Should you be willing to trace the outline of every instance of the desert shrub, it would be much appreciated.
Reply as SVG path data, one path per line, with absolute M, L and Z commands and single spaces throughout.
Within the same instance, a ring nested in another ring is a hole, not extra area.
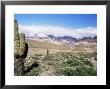
M 97 53 L 96 52 L 90 53 L 84 53 L 80 52 L 78 53 L 79 59 L 80 60 L 84 60 L 86 58 L 90 59 L 96 56 Z
M 82 55 L 81 56 L 80 55 L 78 59 L 82 61 L 82 59 L 83 61 L 86 57 Z
M 50 61 L 49 60 L 48 65 L 49 65 L 53 66 L 54 64 L 54 62 Z
M 74 75 L 79 76 L 96 76 L 97 75 L 95 70 L 92 68 L 91 67 L 89 68 L 82 66 L 84 67 L 79 67 L 75 69 L 77 70 L 74 70 Z
M 92 62 L 86 59 L 85 60 L 81 60 L 82 63 L 83 61 L 84 65 L 87 65 L 93 67 L 93 64 L 91 63 Z
M 74 70 L 71 68 L 63 68 L 58 70 L 57 69 L 57 74 L 60 75 L 68 76 L 72 76 L 74 74 Z
M 25 74 L 25 76 L 38 76 L 39 74 L 40 72 L 41 74 L 41 68 L 39 67 L 34 67 L 31 71 Z
M 81 64 L 77 59 L 73 58 L 72 59 L 68 59 L 66 63 L 69 65 L 71 66 L 69 67 L 76 66 L 80 66 Z
M 50 54 L 47 55 L 46 54 L 44 59 L 51 61 L 55 59 L 55 58 L 59 58 L 58 57 L 54 57 L 54 55 Z
M 71 68 L 60 69 L 58 72 L 60 75 L 71 76 L 96 76 L 96 71 L 92 68 L 83 67 L 79 67 L 75 69 Z

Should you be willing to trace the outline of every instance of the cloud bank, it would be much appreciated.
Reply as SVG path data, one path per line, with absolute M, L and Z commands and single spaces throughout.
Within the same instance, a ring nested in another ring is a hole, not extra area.
M 79 29 L 73 29 L 61 27 L 55 26 L 42 25 L 36 26 L 38 25 L 19 25 L 19 28 L 20 32 L 26 33 L 24 34 L 27 36 L 35 36 L 35 34 L 43 34 L 47 35 L 60 36 L 69 36 L 77 38 L 88 37 L 93 37 L 97 35 L 97 31 L 96 28 L 92 27 L 83 28 Z

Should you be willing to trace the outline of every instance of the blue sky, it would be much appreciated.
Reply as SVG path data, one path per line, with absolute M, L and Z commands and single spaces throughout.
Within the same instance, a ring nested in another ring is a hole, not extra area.
M 92 27 L 96 27 L 97 25 L 97 15 L 95 14 L 15 14 L 14 19 L 17 19 L 18 23 L 24 25 L 46 25 L 57 26 L 69 28 L 81 28 Z
M 97 32 L 96 30 L 97 28 L 97 15 L 95 14 L 15 14 L 14 17 L 14 19 L 16 19 L 18 23 L 20 33 L 21 32 L 22 32 L 26 34 L 26 36 L 34 36 L 34 34 L 51 35 L 49 34 L 56 36 L 71 36 L 77 38 L 85 37 L 90 36 L 96 36 Z

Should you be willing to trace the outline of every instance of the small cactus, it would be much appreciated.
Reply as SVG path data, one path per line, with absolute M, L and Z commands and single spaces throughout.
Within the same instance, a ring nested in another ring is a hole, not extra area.
M 18 32 L 19 28 L 18 30 L 18 24 L 16 19 L 14 22 L 14 70 L 16 75 L 24 75 L 24 60 L 27 55 L 28 47 L 28 45 L 25 41 L 25 34 L 21 33 Z
M 49 49 L 47 49 L 47 55 L 49 55 Z

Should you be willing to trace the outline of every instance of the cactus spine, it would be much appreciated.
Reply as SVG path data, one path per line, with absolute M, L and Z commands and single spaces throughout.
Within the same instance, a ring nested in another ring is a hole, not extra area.
M 14 69 L 15 75 L 24 75 L 24 60 L 27 54 L 27 50 L 28 52 L 27 48 L 28 49 L 27 44 L 25 40 L 25 34 L 21 33 L 19 33 L 18 24 L 16 19 L 14 22 Z

